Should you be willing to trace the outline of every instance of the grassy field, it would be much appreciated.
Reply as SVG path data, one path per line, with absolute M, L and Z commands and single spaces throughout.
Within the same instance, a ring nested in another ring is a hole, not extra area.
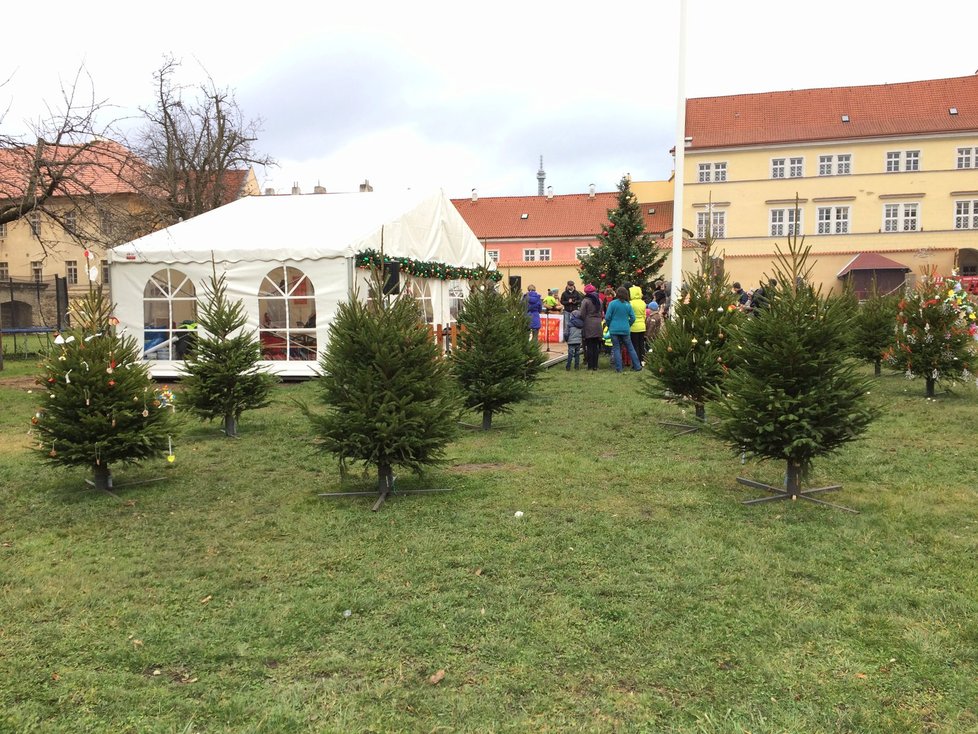
M 335 463 L 313 449 L 308 424 L 290 400 L 314 395 L 314 384 L 282 385 L 272 406 L 242 419 L 240 440 L 225 440 L 216 427 L 187 420 L 174 440 L 176 461 L 116 468 L 115 483 L 161 477 L 166 479 L 100 494 L 85 490 L 85 472 L 48 468 L 28 449 L 34 364 L 9 361 L 0 376 L 0 731 L 23 732 L 792 732 L 978 732 L 978 393 L 972 384 L 927 402 L 922 383 L 884 375 L 873 394 L 886 409 L 865 439 L 817 463 L 813 483 L 840 482 L 845 487 L 827 498 L 860 510 L 858 516 L 803 502 L 742 505 L 757 493 L 734 483 L 738 474 L 778 484 L 783 466 L 741 460 L 706 434 L 674 437 L 657 422 L 679 417 L 680 409 L 639 396 L 638 375 L 555 371 L 545 374 L 534 397 L 486 433 L 465 431 L 451 448 L 451 464 L 398 485 L 453 488 L 448 493 L 395 497 L 375 514 L 368 499 L 327 500 L 316 494 L 341 489 Z

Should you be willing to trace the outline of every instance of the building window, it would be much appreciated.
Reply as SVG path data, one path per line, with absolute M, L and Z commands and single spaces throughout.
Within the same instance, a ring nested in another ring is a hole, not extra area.
M 849 175 L 851 172 L 851 154 L 846 154 L 830 155 L 819 155 L 819 176 L 842 175 Z
M 536 249 L 523 249 L 523 260 L 526 262 L 531 262 L 536 261 Z
M 78 285 L 78 268 L 77 261 L 71 260 L 73 261 L 65 261 L 65 269 L 67 285 Z
M 802 212 L 793 208 L 786 208 L 782 209 L 774 209 L 770 210 L 770 236 L 783 236 L 786 234 L 800 234 L 802 218 Z M 796 215 L 797 217 L 797 231 L 796 230 Z
M 707 182 L 722 182 L 727 180 L 727 166 L 726 162 L 716 162 L 712 163 L 700 163 L 698 166 L 698 180 L 700 183 Z
M 195 339 L 196 310 L 197 306 L 195 286 L 190 278 L 180 271 L 168 268 L 157 271 L 149 280 L 144 288 L 144 358 L 149 359 L 185 359 Z
M 316 359 L 317 352 L 315 291 L 312 283 L 304 272 L 292 266 L 282 266 L 273 269 L 265 276 L 259 288 L 258 297 L 259 312 L 261 316 L 259 335 L 262 347 L 262 360 L 308 361 Z M 428 307 L 430 310 L 430 293 Z
M 712 218 L 711 233 L 713 238 L 718 239 L 725 237 L 725 212 L 715 210 L 712 214 Z M 706 238 L 708 234 L 707 230 L 710 223 L 710 212 L 697 212 L 697 238 L 702 239 Z
M 9 262 L 0 262 L 0 281 L 6 281 L 10 279 L 9 268 Z
M 41 261 L 31 261 L 31 267 L 32 279 L 36 282 L 40 282 L 43 278 L 43 270 Z
M 886 172 L 912 171 L 916 171 L 920 170 L 920 150 L 911 150 L 909 151 L 890 151 L 886 153 Z
M 102 283 L 108 285 L 110 281 L 109 274 L 110 273 L 109 262 L 103 261 L 101 265 Z
M 77 213 L 74 211 L 70 211 L 65 213 L 63 224 L 65 231 L 70 234 L 75 234 L 77 231 Z
M 956 201 L 955 220 L 954 229 L 978 229 L 978 200 Z
M 551 248 L 540 248 L 538 251 L 538 261 L 551 261 Z
M 777 158 L 772 160 L 771 178 L 776 179 L 781 178 L 785 178 L 785 158 Z
M 588 256 L 590 252 L 591 248 L 589 247 L 577 247 L 575 250 L 575 258 L 579 261 Z
M 499 259 L 499 250 L 486 250 L 487 259 L 490 262 L 498 263 Z
M 884 207 L 884 224 L 883 228 L 884 232 L 917 231 L 918 227 L 918 204 L 914 203 L 908 203 L 904 204 L 886 204 Z
M 803 177 L 803 158 L 799 157 L 793 157 L 789 159 L 789 177 L 794 178 Z
M 5 237 L 7 233 L 7 230 L 6 223 L 0 223 L 0 237 Z
M 786 173 L 788 178 L 798 178 L 803 176 L 803 157 L 792 157 L 790 158 L 778 158 L 772 159 L 771 178 L 777 179 L 786 177 Z
M 839 207 L 819 207 L 817 211 L 817 234 L 847 234 L 849 231 L 849 206 L 841 206 Z
M 41 229 L 40 218 L 40 213 L 35 211 L 29 214 L 28 219 L 32 235 L 39 238 Z
M 957 148 L 957 169 L 968 169 L 974 167 L 978 167 L 978 148 L 965 147 L 967 148 Z

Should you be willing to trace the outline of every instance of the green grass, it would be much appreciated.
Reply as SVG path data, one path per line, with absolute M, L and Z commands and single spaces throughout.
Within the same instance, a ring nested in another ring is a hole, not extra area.
M 452 462 L 423 479 L 401 477 L 402 487 L 452 487 L 451 493 L 394 497 L 375 514 L 368 499 L 326 500 L 316 494 L 341 489 L 335 463 L 313 450 L 309 428 L 290 398 L 314 396 L 314 384 L 282 385 L 271 408 L 243 417 L 240 440 L 225 440 L 216 427 L 187 421 L 175 441 L 176 462 L 116 468 L 116 483 L 165 476 L 165 481 L 117 489 L 114 496 L 84 490 L 85 472 L 49 468 L 26 449 L 34 396 L 12 378 L 33 374 L 34 363 L 8 362 L 0 381 L 0 731 L 33 732 L 558 732 L 978 732 L 978 457 L 975 443 L 978 393 L 972 385 L 927 402 L 922 383 L 884 375 L 874 393 L 886 409 L 864 440 L 816 463 L 813 483 L 841 482 L 844 490 L 826 498 L 860 510 L 858 516 L 798 501 L 747 507 L 739 502 L 759 494 L 734 483 L 738 474 L 777 484 L 784 467 L 741 460 L 706 434 L 673 438 L 657 421 L 677 417 L 680 409 L 639 396 L 636 374 L 548 371 L 531 400 L 495 420 L 492 432 L 465 431 L 451 448 Z M 346 486 L 372 488 L 373 476 Z

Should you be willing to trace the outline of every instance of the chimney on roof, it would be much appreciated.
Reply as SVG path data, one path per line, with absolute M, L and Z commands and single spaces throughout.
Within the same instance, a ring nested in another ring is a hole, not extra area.
M 553 199 L 554 194 L 553 193 L 553 187 L 548 185 L 547 190 L 547 198 L 549 199 Z
M 595 185 L 596 184 L 592 183 L 589 186 L 589 198 L 593 199 L 595 196 Z
M 267 187 L 264 192 L 266 196 L 270 196 L 275 195 L 276 192 L 274 188 L 270 187 Z
M 537 173 L 538 187 L 538 196 L 544 196 L 544 191 L 545 179 L 546 175 L 543 166 L 543 157 L 541 154 L 540 159 L 540 167 Z
M 317 183 L 317 184 L 314 188 L 314 193 L 317 194 L 323 194 L 327 193 L 327 192 L 326 188 Z
M 471 193 L 471 199 L 472 203 L 476 203 L 478 199 L 478 196 L 476 188 L 472 188 Z
M 291 191 L 292 194 L 295 195 L 301 194 L 301 191 L 297 181 L 292 183 L 294 184 L 293 185 Z
M 364 179 L 364 183 L 360 184 L 359 189 L 361 193 L 368 192 L 373 192 L 373 187 L 369 183 L 369 179 Z

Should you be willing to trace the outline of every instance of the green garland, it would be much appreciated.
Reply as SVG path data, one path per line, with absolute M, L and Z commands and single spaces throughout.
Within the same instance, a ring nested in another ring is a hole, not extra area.
M 498 271 L 490 271 L 483 267 L 471 268 L 449 265 L 444 263 L 420 261 L 405 257 L 398 258 L 386 256 L 382 256 L 380 252 L 372 249 L 368 249 L 359 253 L 355 257 L 356 267 L 363 269 L 368 269 L 374 267 L 381 267 L 383 263 L 396 262 L 400 263 L 400 270 L 416 277 L 425 278 L 437 278 L 443 280 L 469 280 L 486 279 L 497 281 L 502 280 L 502 274 Z

